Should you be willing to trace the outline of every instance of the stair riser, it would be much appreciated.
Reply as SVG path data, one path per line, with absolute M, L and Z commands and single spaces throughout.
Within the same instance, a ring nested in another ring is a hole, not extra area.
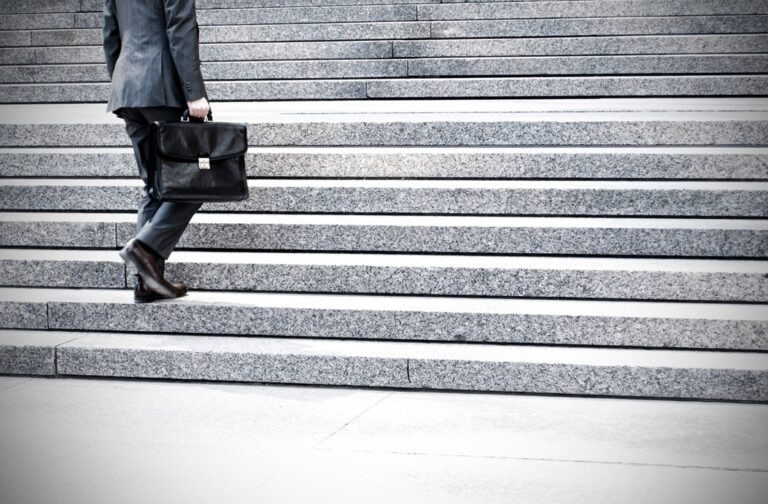
M 6 346 L 0 345 L 0 375 L 21 375 L 52 376 L 56 374 L 55 365 L 55 357 L 56 351 L 55 347 L 30 346 L 18 347 Z
M 441 0 L 295 0 L 196 0 L 196 9 L 219 9 L 269 7 L 281 7 L 339 5 L 412 4 L 440 3 Z M 0 8 L 0 13 L 68 12 L 101 12 L 103 8 L 103 0 L 6 0 Z
M 768 35 L 714 35 L 708 36 L 656 37 L 621 37 L 518 39 L 483 39 L 440 41 L 394 41 L 394 58 L 486 57 L 587 55 L 612 55 L 738 53 L 755 53 L 768 52 Z M 325 41 L 254 44 L 201 44 L 200 57 L 203 62 L 248 60 L 331 59 L 356 59 L 389 58 L 393 57 L 393 43 L 386 41 L 352 42 L 326 42 Z M 102 47 L 95 45 L 83 47 L 17 47 L 0 49 L 0 64 L 78 64 L 93 63 L 104 64 L 104 53 Z
M 215 26 L 204 26 L 200 28 L 200 39 L 202 43 L 262 42 L 316 40 L 344 40 L 458 38 L 491 37 L 585 36 L 685 34 L 765 33 L 768 29 L 768 16 L 753 15 L 749 16 L 707 16 L 635 18 L 561 19 L 500 20 L 488 21 L 446 21 L 302 24 Z M 0 32 L 0 46 L 48 46 L 87 45 L 100 46 L 102 39 L 101 29 L 55 29 L 53 30 L 15 31 Z
M 759 14 L 768 14 L 768 8 L 760 0 L 731 0 L 725 3 L 708 0 L 694 0 L 672 3 L 658 0 L 634 1 L 597 0 L 581 2 L 499 2 L 480 4 L 424 5 L 333 6 L 320 9 L 316 7 L 302 7 L 279 9 L 198 9 L 197 18 L 201 26 L 219 25 L 296 23 L 384 21 L 511 19 L 530 18 L 591 18 L 614 17 L 740 15 Z M 0 29 L 36 28 L 90 28 L 103 26 L 103 17 L 98 13 L 80 13 L 53 20 L 20 18 L 13 16 L 0 16 Z
M 703 121 L 582 121 L 564 122 L 494 121 L 414 121 L 399 122 L 316 122 L 294 123 L 252 123 L 248 125 L 249 143 L 254 146 L 400 146 L 405 145 L 446 146 L 542 146 L 548 145 L 597 146 L 695 145 L 760 146 L 768 145 L 768 121 L 760 120 Z M 123 126 L 116 124 L 5 124 L 0 126 L 0 147 L 21 147 L 38 146 L 61 147 L 92 146 L 130 146 Z
M 569 154 L 553 152 L 539 153 L 487 153 L 479 152 L 455 153 L 434 151 L 427 153 L 301 153 L 297 152 L 259 153 L 252 151 L 246 155 L 247 175 L 253 178 L 304 178 L 472 178 L 479 179 L 510 178 L 531 178 L 662 179 L 768 179 L 768 154 L 701 154 L 697 153 L 663 154 L 649 153 L 625 154 L 577 153 Z M 132 153 L 109 153 L 79 154 L 49 153 L 0 153 L 0 177 L 138 177 L 135 158 Z
M 23 329 L 35 329 L 48 330 L 48 321 L 47 304 L 43 302 L 29 303 L 31 302 L 19 302 L 11 300 L 2 299 L 0 302 L 0 327 L 4 328 Z M 11 364 L 14 364 L 14 358 L 9 358 Z M 9 365 L 8 361 L 5 361 L 4 365 Z
M 577 36 L 648 35 L 681 34 L 760 33 L 765 33 L 768 26 L 768 16 L 757 15 L 745 16 L 689 16 L 667 17 L 589 18 L 575 19 L 513 19 L 450 21 L 430 21 L 431 37 L 437 39 L 467 38 Z M 217 34 L 217 27 L 209 27 L 211 35 Z
M 376 80 L 370 81 L 367 87 L 367 98 L 477 98 L 592 97 L 722 96 L 765 96 L 768 83 L 768 78 L 761 75 L 739 76 L 696 76 L 572 77 L 470 78 L 439 78 Z
M 0 7 L 0 14 L 29 13 L 43 13 L 48 12 L 52 13 L 75 12 L 79 12 L 82 6 L 88 10 L 102 10 L 100 9 L 93 9 L 95 6 L 94 2 L 89 2 L 89 5 L 81 5 L 81 0 L 4 0 Z
M 201 43 L 264 42 L 312 40 L 344 40 L 457 38 L 530 37 L 689 34 L 764 33 L 768 30 L 768 16 L 752 15 L 748 16 L 689 16 L 634 18 L 530 19 L 519 20 L 439 21 L 352 23 L 254 25 L 218 26 L 201 26 L 200 31 Z M 45 30 L 0 32 L 0 46 L 34 46 L 101 45 L 102 34 L 100 29 L 51 29 Z
M 126 269 L 122 262 L 76 261 L 57 261 L 23 260 L 23 261 L 0 259 L 0 285 L 9 286 L 87 288 L 126 288 Z
M 595 56 L 496 58 L 446 58 L 403 60 L 345 60 L 238 62 L 210 62 L 201 64 L 204 78 L 209 81 L 308 79 L 339 79 L 458 76 L 537 76 L 663 74 L 755 74 L 768 72 L 768 57 L 761 55 L 715 55 L 693 56 L 681 55 L 661 56 Z M 104 64 L 90 65 L 40 65 L 0 66 L 0 84 L 38 83 L 109 82 L 109 77 Z
M 179 243 L 179 249 L 218 249 L 251 250 L 381 252 L 550 255 L 584 255 L 623 256 L 768 258 L 768 230 L 615 228 L 493 227 L 336 225 L 236 224 L 197 223 L 192 221 Z M 136 233 L 135 224 L 131 223 L 4 222 L 0 222 L 0 247 L 114 248 L 126 243 Z
M 646 318 L 632 317 L 422 312 L 279 308 L 252 306 L 232 306 L 213 303 L 188 304 L 174 303 L 130 304 L 131 293 L 125 292 L 125 303 L 48 302 L 48 320 L 42 303 L 0 303 L 5 328 L 15 328 L 11 323 L 16 322 L 27 328 L 84 331 L 121 331 L 178 334 L 195 334 L 377 340 L 467 342 L 626 347 L 724 349 L 768 351 L 768 341 L 765 337 L 768 321 L 756 321 Z
M 205 212 L 376 214 L 486 215 L 663 216 L 709 217 L 768 217 L 768 191 L 692 190 L 525 189 L 351 188 L 331 187 L 325 188 L 251 187 L 249 200 L 232 203 L 206 203 L 201 210 Z M 0 210 L 135 211 L 143 190 L 139 187 L 65 186 L 0 186 Z
M 674 398 L 719 399 L 754 401 L 768 401 L 768 373 L 730 370 L 700 369 L 632 368 L 604 366 L 546 365 L 522 363 L 484 363 L 480 365 L 476 362 L 431 360 L 410 362 L 411 386 L 428 389 L 538 393 L 550 394 Z
M 498 365 L 470 362 L 413 361 L 409 372 L 403 359 L 364 359 L 360 358 L 273 356 L 250 354 L 213 354 L 186 352 L 152 352 L 65 348 L 58 351 L 58 367 L 61 375 L 191 380 L 313 384 L 318 385 L 380 386 L 388 387 L 554 394 L 641 397 L 714 399 L 768 401 L 768 373 L 718 370 L 672 370 L 649 368 L 624 369 L 615 367 L 563 366 L 540 364 L 514 364 Z
M 327 80 L 211 81 L 206 87 L 211 96 L 216 96 L 217 101 L 280 100 L 347 100 L 373 98 L 458 98 L 571 97 L 712 96 L 765 96 L 768 79 L 765 75 L 718 75 L 712 76 L 564 77 L 515 77 L 459 78 L 355 80 Z M 0 103 L 15 103 L 106 102 L 109 97 L 109 83 L 80 83 L 76 84 L 21 84 L 0 86 Z M 108 145 L 100 143 L 88 145 Z
M 652 16 L 754 14 L 768 14 L 768 6 L 759 0 L 730 0 L 726 3 L 712 0 L 693 0 L 670 2 L 659 0 L 643 0 L 639 1 L 629 0 L 597 0 L 562 3 L 557 1 L 551 2 L 515 2 L 424 5 L 419 8 L 419 19 L 424 20 L 493 19 L 550 18 L 648 17 Z
M 46 344 L 37 333 L 25 335 L 41 342 L 24 344 L 19 337 L 4 337 L 5 343 L 0 348 L 0 372 L 10 374 L 32 370 L 58 376 L 88 376 L 187 380 L 286 383 L 456 390 L 471 390 L 550 394 L 760 401 L 768 400 L 768 374 L 763 370 L 711 368 L 685 368 L 635 364 L 627 366 L 606 364 L 478 360 L 470 358 L 457 360 L 424 356 L 424 347 L 400 345 L 389 349 L 386 344 L 358 344 L 344 347 L 315 343 L 304 345 L 270 339 L 256 345 L 246 341 L 228 341 L 223 345 L 215 345 L 210 339 L 178 338 L 182 343 L 172 342 L 168 338 L 127 335 L 123 346 L 110 335 L 75 335 L 68 342 L 66 334 L 56 333 Z
M 0 246 L 7 247 L 33 247 L 74 248 L 113 248 L 117 246 L 116 237 L 116 223 L 104 222 L 0 222 Z M 135 233 L 135 225 L 130 230 L 125 228 L 124 232 Z
M 746 302 L 768 302 L 768 278 L 762 274 L 606 271 L 407 267 L 256 264 L 178 263 L 170 262 L 165 269 L 167 278 L 183 280 L 191 289 L 239 291 L 460 296 L 556 298 Z M 35 260 L 0 259 L 0 286 L 14 287 L 126 288 L 125 269 L 122 262 Z M 129 274 L 128 287 L 134 287 L 135 279 Z

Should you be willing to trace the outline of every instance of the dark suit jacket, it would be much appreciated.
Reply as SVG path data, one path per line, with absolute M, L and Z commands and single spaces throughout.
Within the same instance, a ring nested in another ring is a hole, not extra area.
M 207 96 L 200 68 L 199 47 L 199 31 L 196 18 L 194 0 L 104 0 L 104 50 L 112 86 L 107 111 L 114 111 L 122 107 L 157 107 L 162 106 L 186 108 L 186 103 Z

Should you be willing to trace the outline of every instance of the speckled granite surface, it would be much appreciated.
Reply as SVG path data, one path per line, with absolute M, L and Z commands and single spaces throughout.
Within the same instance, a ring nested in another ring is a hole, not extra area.
M 768 278 L 763 274 L 613 271 L 522 269 L 356 266 L 261 264 L 181 263 L 169 261 L 165 272 L 171 278 L 183 279 L 191 288 L 215 290 L 405 294 L 479 296 L 676 300 L 768 302 Z M 7 274 L 0 260 L 0 280 L 7 285 L 16 285 L 10 282 L 24 281 L 27 275 L 22 272 L 27 265 L 9 265 L 8 269 L 18 271 L 17 276 Z M 98 281 L 118 283 L 117 277 L 113 280 L 99 277 Z M 49 264 L 54 277 L 59 266 Z
M 682 15 L 763 14 L 768 14 L 768 6 L 759 0 L 730 0 L 726 3 L 709 0 L 684 0 L 673 2 L 658 0 L 633 1 L 629 0 L 596 0 L 585 2 L 569 2 L 564 5 L 553 2 L 536 2 L 524 3 L 514 2 L 477 4 L 473 3 L 426 5 L 419 9 L 419 19 L 430 20 L 463 19 L 504 19 L 527 18 L 563 18 L 630 17 Z
M 742 217 L 768 217 L 768 191 L 709 190 L 593 189 L 505 189 L 439 188 L 259 187 L 250 187 L 248 201 L 229 203 L 206 203 L 202 211 L 219 212 L 295 213 L 477 215 L 544 215 Z M 135 210 L 141 196 L 141 188 L 137 186 L 10 186 L 0 186 L 0 210 L 89 210 L 94 211 Z
M 131 147 L 124 125 L 116 124 L 3 124 L 0 127 L 0 146 L 5 147 L 23 146 L 62 147 L 91 146 L 116 146 Z M 93 87 L 86 84 L 76 86 L 88 93 Z M 106 96 L 108 92 L 108 85 L 94 85 L 100 87 Z M 25 87 L 30 92 L 41 88 Z M 50 88 L 51 92 L 56 93 L 56 89 Z M 46 94 L 49 88 L 45 90 Z
M 27 65 L 35 63 L 35 49 L 33 48 L 20 47 L 10 48 L 4 47 L 0 49 L 0 65 Z
M 766 76 L 734 75 L 718 76 L 623 76 L 576 77 L 458 78 L 453 79 L 445 78 L 385 80 L 371 81 L 368 86 L 368 97 L 373 98 L 446 98 L 493 97 L 592 97 L 615 96 L 695 96 L 730 95 L 737 96 L 764 95 L 768 84 Z
M 676 348 L 706 348 L 752 350 L 768 350 L 768 341 L 765 337 L 768 325 L 765 321 L 744 321 L 547 315 L 429 312 L 277 308 L 253 306 L 238 306 L 219 303 L 155 303 L 147 305 L 108 302 L 98 303 L 53 301 L 49 305 L 50 327 L 57 330 L 118 331 L 225 335 L 282 336 L 317 338 L 376 339 L 411 341 L 488 342 L 530 344 L 620 346 Z
M 81 152 L 74 153 L 61 152 L 57 153 L 17 152 L 0 154 L 0 176 L 6 177 L 138 177 L 138 171 L 133 153 L 129 152 L 114 153 L 102 152 Z M 751 165 L 749 159 L 744 159 L 746 165 Z M 748 171 L 755 168 L 747 168 Z
M 59 373 L 65 375 L 233 381 L 400 387 L 407 386 L 407 359 L 377 357 L 373 352 L 368 355 L 356 355 L 338 351 L 327 351 L 327 346 L 319 343 L 282 340 L 269 340 L 132 336 L 127 347 L 118 342 L 110 343 L 99 335 L 83 337 L 59 347 L 57 364 Z
M 19 329 L 48 329 L 47 314 L 47 307 L 45 303 L 26 302 L 16 301 L 12 299 L 0 299 L 0 327 L 4 328 Z
M 30 221 L 26 222 L 0 221 L 0 246 L 11 247 L 58 247 L 111 248 L 116 246 L 115 224 L 108 222 L 62 222 Z M 136 232 L 134 224 L 131 232 Z
M 346 99 L 385 98 L 483 98 L 542 97 L 705 96 L 763 96 L 768 85 L 768 77 L 761 75 L 675 75 L 671 76 L 606 76 L 570 77 L 566 76 L 534 77 L 487 77 L 477 78 L 465 77 L 378 79 L 360 79 L 211 81 L 206 87 L 218 101 Z M 0 86 L 0 103 L 107 102 L 110 86 L 104 81 L 78 84 L 12 84 Z M 617 145 L 604 139 L 602 142 L 589 142 L 588 145 Z M 79 143 L 75 145 L 105 145 L 100 141 L 95 144 Z M 27 140 L 23 145 L 35 145 Z M 422 145 L 435 145 L 432 141 Z M 539 145 L 528 141 L 527 145 Z
M 355 79 L 333 80 L 323 80 L 270 81 L 218 82 L 212 82 L 206 85 L 209 90 L 221 99 L 240 100 L 274 100 L 297 99 L 315 100 L 330 99 L 361 99 L 366 98 L 366 81 Z
M 31 40 L 30 36 L 30 32 L 26 31 L 4 31 L 0 33 L 0 44 L 5 47 L 9 47 L 24 46 L 30 45 Z
M 200 56 L 202 61 L 223 61 L 275 59 L 359 59 L 392 58 L 392 43 L 388 41 L 347 41 L 341 42 L 313 41 L 311 42 L 301 42 L 241 44 L 243 43 L 221 45 L 217 44 L 205 44 L 200 46 Z
M 626 363 L 599 363 L 562 360 L 564 354 L 549 361 L 530 358 L 525 351 L 518 358 L 508 351 L 495 358 L 478 358 L 476 354 L 485 353 L 490 357 L 490 347 L 484 352 L 473 351 L 474 356 L 455 361 L 424 356 L 424 345 L 395 343 L 329 342 L 299 342 L 292 340 L 170 337 L 125 335 L 118 337 L 97 334 L 83 337 L 58 347 L 58 373 L 65 375 L 238 381 L 378 386 L 584 395 L 768 401 L 768 373 L 764 369 L 746 368 L 657 366 L 647 355 L 638 360 L 624 352 Z M 670 359 L 663 357 L 658 362 L 666 364 Z
M 283 152 L 260 152 L 253 148 L 246 156 L 248 177 L 281 177 L 355 178 L 359 177 L 456 178 L 535 178 L 726 179 L 768 179 L 768 153 L 679 152 L 675 153 L 637 152 L 558 152 L 554 150 L 546 152 L 488 152 L 484 149 L 461 152 L 447 150 L 409 153 L 402 150 L 357 152 L 340 149 L 307 153 L 287 147 Z M 118 153 L 47 153 L 25 152 L 0 154 L 0 177 L 137 177 L 137 170 L 133 153 Z
M 513 362 L 487 362 L 432 360 L 410 360 L 410 374 L 413 386 L 437 389 L 543 393 L 610 396 L 717 399 L 761 401 L 768 401 L 768 374 L 764 371 L 713 369 L 678 369 L 658 367 L 590 366 Z
M 216 81 L 223 80 L 265 80 L 288 79 L 342 79 L 396 77 L 405 77 L 408 73 L 408 63 L 404 60 L 378 59 L 362 59 L 334 60 L 219 62 L 202 63 L 202 71 L 205 78 Z M 8 84 L 31 83 L 58 83 L 109 82 L 105 64 L 93 64 L 0 66 L 0 83 Z
M 101 45 L 103 36 L 101 29 L 56 29 L 52 30 L 39 30 L 28 32 L 32 46 L 64 46 Z
M 407 58 L 472 57 L 482 56 L 487 57 L 545 55 L 603 55 L 614 54 L 623 55 L 640 54 L 733 53 L 764 52 L 768 51 L 768 36 L 756 34 L 752 35 L 697 35 L 667 36 L 647 36 L 556 38 L 466 39 L 444 40 L 421 40 L 393 41 L 394 57 Z M 606 18 L 605 23 L 619 20 Z
M 597 36 L 630 35 L 685 34 L 751 33 L 764 33 L 768 27 L 768 17 L 756 15 L 742 15 L 700 16 L 686 15 L 682 16 L 623 17 L 593 18 L 505 19 L 453 21 L 429 21 L 433 38 L 539 37 L 558 36 Z
M 354 22 L 377 21 L 417 21 L 417 7 L 413 5 L 353 5 L 351 6 L 332 6 L 322 9 L 318 9 L 310 7 L 301 7 L 285 9 L 242 9 L 200 10 L 197 15 L 199 24 L 203 26 L 208 25 L 263 24 L 305 22 L 311 19 L 313 23 L 326 22 Z
M 2 200 L 1 210 L 108 210 L 135 210 L 141 197 L 141 187 L 107 187 L 47 186 L 23 186 L 19 187 L 5 186 L 0 186 L 0 200 Z
M 69 334 L 58 333 L 11 331 L 0 331 L 0 374 L 37 375 L 56 375 L 56 346 L 76 338 L 77 337 Z
M 200 26 L 200 38 L 202 43 L 261 42 L 311 40 L 358 40 L 381 39 L 403 39 L 430 38 L 430 22 L 422 22 L 410 21 L 404 22 L 396 21 L 388 22 L 381 21 L 377 22 L 361 22 L 343 23 L 335 22 L 319 24 L 298 23 L 282 24 L 267 24 L 216 26 Z
M 5 0 L 0 7 L 0 14 L 27 13 L 43 13 L 48 12 L 53 13 L 78 12 L 81 7 L 81 0 Z
M 491 76 L 590 75 L 673 74 L 764 73 L 768 68 L 768 57 L 761 55 L 728 54 L 730 55 L 658 55 L 646 56 L 636 55 L 614 56 L 568 56 L 564 57 L 544 56 L 461 58 L 443 58 L 416 59 L 408 61 L 408 75 L 423 77 L 448 76 Z M 27 75 L 18 75 L 18 72 L 8 72 L 12 75 L 0 74 L 0 79 L 25 79 Z M 63 75 L 61 79 L 69 79 L 68 75 Z
M 768 258 L 768 232 L 753 230 L 608 228 L 515 228 L 492 227 L 321 225 L 214 224 L 192 222 L 179 243 L 179 248 L 267 250 L 380 251 L 515 254 L 539 254 L 715 257 L 745 257 Z M 119 243 L 124 243 L 135 234 L 135 225 L 121 222 L 117 227 Z
M 0 30 L 9 30 L 32 29 L 37 30 L 44 29 L 75 28 L 75 22 L 74 15 L 70 13 L 54 13 L 36 14 L 26 13 L 24 14 L 10 14 L 0 15 Z
M 253 145 L 455 145 L 461 146 L 541 145 L 763 145 L 768 138 L 768 121 L 663 121 L 581 121 L 574 117 L 574 121 L 551 122 L 547 121 L 441 121 L 355 122 L 256 123 L 249 125 L 249 142 Z M 0 142 L 5 139 L 0 128 Z
M 515 37 L 607 35 L 702 34 L 735 33 L 765 33 L 768 28 L 768 17 L 756 15 L 697 16 L 598 18 L 503 19 L 460 21 L 423 21 L 359 23 L 336 23 L 308 24 L 304 23 L 218 26 L 200 26 L 200 36 L 202 44 L 220 42 L 323 40 L 410 39 L 492 37 Z M 0 40 L 7 46 L 34 45 L 48 46 L 83 45 L 101 45 L 101 29 L 89 29 L 71 29 L 28 31 L 10 31 L 0 33 Z
M 297 187 L 265 188 L 251 187 L 249 199 L 243 202 L 206 204 L 203 210 L 235 212 L 340 213 L 411 214 L 514 215 L 611 215 L 741 217 L 768 217 L 768 191 L 625 190 L 593 189 L 478 189 L 462 188 L 452 189 L 430 188 L 301 188 Z M 23 204 L 24 196 L 15 197 L 15 191 L 0 191 L 6 205 Z M 99 206 L 100 194 L 92 197 Z M 114 198 L 104 195 L 104 199 L 109 201 Z
M 202 71 L 205 78 L 212 81 L 231 80 L 327 79 L 383 78 L 457 76 L 538 76 L 662 74 L 719 74 L 764 73 L 768 70 L 768 58 L 764 55 L 731 54 L 727 55 L 579 56 L 535 56 L 513 57 L 452 58 L 385 59 L 376 54 L 376 59 L 331 59 L 299 60 L 292 58 L 268 61 L 210 61 L 202 63 Z M 24 64 L 31 56 L 20 50 L 8 55 L 19 59 L 17 66 L 0 65 L 0 83 L 8 84 L 31 83 L 104 82 L 109 80 L 104 64 Z
M 590 152 L 572 153 L 544 152 L 468 152 L 434 151 L 426 153 L 410 153 L 394 149 L 390 152 L 357 153 L 353 152 L 305 153 L 300 152 L 258 153 L 253 150 L 247 156 L 249 175 L 256 177 L 413 177 L 436 178 L 679 178 L 687 179 L 768 178 L 768 154 L 670 153 L 598 153 Z M 4 156 L 0 163 L 0 170 L 9 170 L 4 166 L 14 162 Z
M 0 255 L 0 286 L 34 286 L 57 287 L 86 288 L 125 288 L 125 267 L 121 262 L 77 261 L 33 260 L 14 260 L 4 259 Z

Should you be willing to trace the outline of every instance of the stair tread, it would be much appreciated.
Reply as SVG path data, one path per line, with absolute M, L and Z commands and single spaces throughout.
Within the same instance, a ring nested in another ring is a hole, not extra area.
M 144 350 L 154 351 L 159 349 L 178 352 L 208 352 L 227 353 L 232 352 L 299 355 L 330 355 L 395 359 L 452 360 L 486 362 L 524 362 L 614 367 L 637 366 L 703 369 L 739 369 L 759 371 L 768 371 L 768 353 L 690 351 L 686 350 L 652 350 L 564 347 L 524 345 L 504 345 L 371 341 L 278 338 L 251 337 L 161 335 L 134 333 L 101 333 L 22 331 L 0 330 L 0 345 L 22 345 L 31 344 L 42 346 L 55 344 L 70 348 L 81 347 Z
M 607 258 L 532 256 L 487 256 L 479 260 L 477 256 L 393 254 L 306 253 L 254 252 L 184 251 L 174 251 L 172 263 L 228 264 L 342 266 L 357 266 L 423 268 L 527 269 L 601 271 L 619 271 L 729 273 L 742 273 L 757 274 L 768 273 L 768 260 L 761 261 L 732 259 L 724 260 L 680 258 L 671 259 L 651 258 Z M 122 263 L 122 259 L 112 250 L 77 250 L 21 249 L 0 249 L 0 261 L 81 261 Z
M 761 304 L 649 302 L 629 301 L 528 299 L 479 298 L 429 296 L 408 296 L 321 294 L 192 291 L 184 298 L 164 301 L 151 305 L 171 307 L 175 305 L 203 307 L 207 305 L 254 307 L 279 307 L 295 309 L 339 310 L 354 311 L 414 311 L 436 313 L 536 314 L 558 316 L 617 317 L 722 320 L 768 321 L 768 310 Z M 51 303 L 72 303 L 133 305 L 132 291 L 109 289 L 0 288 L 0 297 L 3 301 L 38 304 Z

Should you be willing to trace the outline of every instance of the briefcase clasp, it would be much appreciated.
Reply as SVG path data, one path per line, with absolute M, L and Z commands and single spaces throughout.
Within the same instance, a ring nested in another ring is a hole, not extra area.
M 199 169 L 210 169 L 210 158 L 206 157 L 200 157 L 198 161 L 199 163 Z

